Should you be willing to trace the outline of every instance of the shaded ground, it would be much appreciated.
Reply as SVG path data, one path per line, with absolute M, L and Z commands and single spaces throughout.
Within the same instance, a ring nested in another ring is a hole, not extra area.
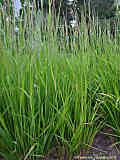
M 96 135 L 93 142 L 92 146 L 90 150 L 90 153 L 88 154 L 81 153 L 81 155 L 75 156 L 73 156 L 72 160 L 81 160 L 79 159 L 86 160 L 104 160 L 102 159 L 107 160 L 120 160 L 120 145 L 114 145 L 115 141 L 116 143 L 116 138 L 112 136 L 104 134 L 104 133 L 113 134 L 113 132 L 110 128 L 106 128 L 102 130 L 103 131 L 97 134 Z M 68 156 L 67 155 L 67 150 L 64 149 L 54 148 L 47 156 L 44 160 L 69 160 Z
M 119 155 L 120 153 L 120 145 L 114 145 L 117 140 L 116 138 L 110 135 L 103 134 L 105 133 L 112 134 L 114 135 L 113 131 L 109 128 L 104 128 L 102 132 L 97 134 L 95 137 L 94 141 L 93 142 L 92 148 L 93 147 L 92 149 L 91 147 L 91 152 L 93 152 L 97 154 L 100 152 L 105 154 L 106 155 Z

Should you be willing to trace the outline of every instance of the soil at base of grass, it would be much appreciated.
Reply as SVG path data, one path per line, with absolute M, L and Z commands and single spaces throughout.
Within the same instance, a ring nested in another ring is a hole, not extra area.
M 112 145 L 118 140 L 113 136 L 109 135 L 106 134 L 112 134 L 114 135 L 113 130 L 110 128 L 105 128 L 100 131 L 102 132 L 97 133 L 95 137 L 92 145 L 90 149 L 89 153 L 85 153 L 81 151 L 79 156 L 73 156 L 72 160 L 103 160 L 120 160 L 120 145 Z M 67 149 L 64 147 L 59 148 L 61 147 L 57 147 L 53 149 L 48 153 L 48 154 L 44 160 L 69 160 Z

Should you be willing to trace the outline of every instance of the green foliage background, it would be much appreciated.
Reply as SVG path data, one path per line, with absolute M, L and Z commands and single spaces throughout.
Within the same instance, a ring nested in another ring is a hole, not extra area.
M 102 18 L 107 17 L 105 18 L 113 17 L 115 13 L 115 7 L 116 9 L 115 4 L 115 0 L 91 0 L 90 3 L 91 9 L 97 13 L 98 13 L 98 16 Z
M 87 0 L 78 0 L 78 3 L 79 7 L 84 5 L 84 2 L 89 3 L 90 1 L 90 8 L 91 8 L 93 12 L 97 13 L 99 16 L 99 17 L 104 18 L 104 17 L 108 18 L 114 16 L 115 12 L 115 7 L 116 9 L 115 4 L 115 0 L 89 0 L 91 1 Z M 0 3 L 5 4 L 6 1 L 7 3 L 7 0 L 0 0 Z M 57 0 L 56 3 L 59 8 L 60 5 L 59 4 L 61 0 Z M 44 3 L 48 3 L 48 1 L 46 0 L 44 0 Z M 22 4 L 25 0 L 21 0 Z M 9 0 L 10 2 L 12 1 L 10 0 Z

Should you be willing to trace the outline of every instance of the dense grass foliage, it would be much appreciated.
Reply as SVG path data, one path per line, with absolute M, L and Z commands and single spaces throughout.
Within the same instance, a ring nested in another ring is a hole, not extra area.
M 108 126 L 112 128 L 117 139 L 116 143 L 119 143 L 120 128 L 119 119 L 120 105 L 119 101 L 120 97 L 120 67 L 119 63 L 120 61 L 119 36 L 112 37 L 108 26 L 102 30 L 98 22 L 96 21 L 92 24 L 88 35 L 88 27 L 83 17 L 82 24 L 72 32 L 68 33 L 68 29 L 66 29 L 66 35 L 64 35 L 64 29 L 54 28 L 52 22 L 50 25 L 46 23 L 49 22 L 51 17 L 46 18 L 45 23 L 40 23 L 40 15 L 36 16 L 36 21 L 34 22 L 31 16 L 26 15 L 24 25 L 22 21 L 19 22 L 14 19 L 6 21 L 6 16 L 2 10 L 1 15 L 3 19 L 0 24 L 0 32 L 1 36 L 0 41 L 0 154 L 7 160 L 26 159 L 44 159 L 47 154 L 55 147 L 58 146 L 68 150 L 69 160 L 72 156 L 77 155 L 81 152 L 88 152 L 92 145 L 94 137 L 104 126 Z M 19 32 L 15 31 L 16 25 L 19 27 Z M 97 28 L 100 34 L 95 33 Z

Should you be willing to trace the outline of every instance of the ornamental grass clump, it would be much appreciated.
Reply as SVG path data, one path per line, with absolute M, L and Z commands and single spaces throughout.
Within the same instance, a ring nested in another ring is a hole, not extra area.
M 12 29 L 14 23 L 6 24 L 5 20 L 5 25 L 7 26 L 7 30 L 0 24 L 0 30 L 2 37 L 0 40 L 0 154 L 6 159 L 26 159 L 45 159 L 52 149 L 59 146 L 60 150 L 62 150 L 62 146 L 67 152 L 68 160 L 81 153 L 86 153 L 90 151 L 95 136 L 103 127 L 108 126 L 112 128 L 115 133 L 111 136 L 116 136 L 118 139 L 115 143 L 119 143 L 119 72 L 119 62 L 120 58 L 119 51 L 119 44 L 114 37 L 110 38 L 105 32 L 107 28 L 96 36 L 95 23 L 93 25 L 89 35 L 87 31 L 88 27 L 85 23 L 81 24 L 81 32 L 79 29 L 73 33 L 72 37 L 69 35 L 58 37 L 58 32 L 54 29 L 54 34 L 46 24 L 45 28 L 40 29 L 43 24 L 36 23 L 35 28 L 30 24 L 26 31 L 22 22 L 18 23 L 19 31 L 17 34 Z M 61 41 L 63 45 L 60 49 L 59 40 Z M 68 43 L 71 42 L 71 47 Z M 8 35 L 14 35 L 11 37 Z M 71 41 L 68 41 L 70 37 Z
M 14 56 L 6 54 L 3 54 L 0 59 L 1 63 L 1 78 L 0 82 L 1 90 L 1 94 L 0 98 L 1 104 L 1 119 L 0 117 L 1 128 L 0 128 L 3 133 L 1 136 L 1 153 L 6 157 L 12 156 L 17 158 L 20 157 L 25 157 L 29 153 L 30 157 L 37 155 L 42 156 L 49 151 L 54 146 L 61 144 L 66 146 L 69 150 L 69 154 L 72 156 L 73 152 L 79 153 L 79 149 L 89 150 L 88 149 L 91 145 L 94 137 L 97 132 L 101 126 L 101 122 L 99 122 L 99 116 L 97 116 L 97 111 L 98 109 L 97 102 L 93 105 L 92 105 L 90 97 L 88 97 L 88 93 L 89 79 L 88 71 L 90 66 L 89 60 L 89 56 L 87 54 L 76 57 L 70 57 L 69 59 L 65 56 L 51 55 L 45 55 L 39 58 L 38 54 L 30 55 L 23 56 L 19 55 Z M 28 153 L 31 148 L 32 146 L 32 151 Z M 5 141 L 10 141 L 9 143 Z M 4 137 L 8 137 L 8 139 Z

